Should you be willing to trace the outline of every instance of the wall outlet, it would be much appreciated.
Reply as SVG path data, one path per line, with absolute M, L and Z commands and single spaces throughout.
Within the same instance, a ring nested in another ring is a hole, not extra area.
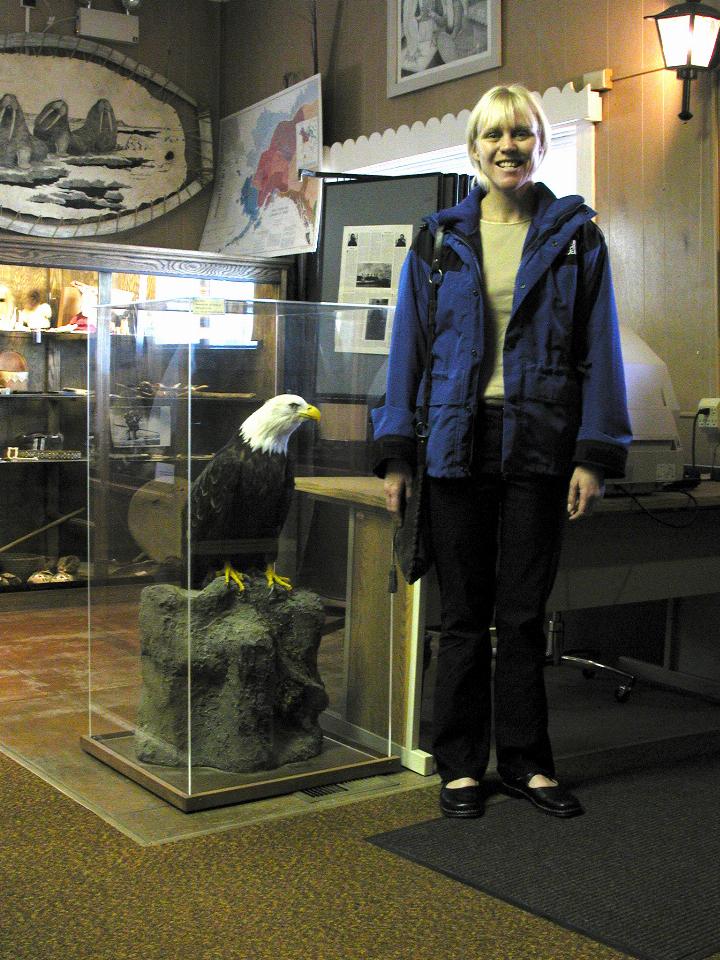
M 697 423 L 698 427 L 709 429 L 718 429 L 720 426 L 720 421 L 719 417 L 720 411 L 720 398 L 702 398 L 698 404 L 698 410 L 702 410 L 706 409 L 710 412 L 698 415 Z

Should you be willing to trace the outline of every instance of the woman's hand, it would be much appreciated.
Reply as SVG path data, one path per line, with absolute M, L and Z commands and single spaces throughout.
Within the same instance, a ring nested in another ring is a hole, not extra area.
M 568 516 L 571 521 L 588 517 L 592 512 L 596 502 L 604 496 L 604 481 L 601 471 L 588 466 L 576 466 L 570 481 L 567 504 Z
M 402 519 L 406 501 L 410 497 L 412 488 L 412 474 L 410 468 L 404 461 L 391 459 L 386 470 L 384 481 L 384 492 L 387 510 L 398 520 Z

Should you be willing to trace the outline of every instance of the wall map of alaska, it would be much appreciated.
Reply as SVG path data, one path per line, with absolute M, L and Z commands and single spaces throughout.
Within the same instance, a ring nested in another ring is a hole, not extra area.
M 317 130 L 312 121 L 317 119 L 318 112 L 316 104 L 305 104 L 299 109 L 291 120 L 279 122 L 273 134 L 269 148 L 262 153 L 254 175 L 247 177 L 241 192 L 241 203 L 249 221 L 246 227 L 234 238 L 229 241 L 228 245 L 243 237 L 258 224 L 260 212 L 276 197 L 289 199 L 295 206 L 301 219 L 305 225 L 307 242 L 311 242 L 312 227 L 318 196 L 318 181 L 313 179 L 298 179 L 298 162 L 296 158 L 296 140 L 299 132 L 305 143 L 317 138 Z
M 298 176 L 298 169 L 320 169 L 322 133 L 320 78 L 317 74 L 255 105 L 223 119 L 220 128 L 220 157 L 213 198 L 201 245 L 201 249 L 215 252 L 264 256 L 285 255 L 313 251 L 317 245 L 319 185 L 318 178 Z

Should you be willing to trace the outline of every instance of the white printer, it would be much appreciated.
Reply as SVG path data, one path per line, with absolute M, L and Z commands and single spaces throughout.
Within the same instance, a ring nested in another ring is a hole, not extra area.
M 685 460 L 678 431 L 676 416 L 679 408 L 667 366 L 638 334 L 622 323 L 620 331 L 628 400 L 628 406 L 633 437 L 624 478 L 607 481 L 608 493 L 620 492 L 617 488 L 621 486 L 635 493 L 661 489 L 682 480 Z

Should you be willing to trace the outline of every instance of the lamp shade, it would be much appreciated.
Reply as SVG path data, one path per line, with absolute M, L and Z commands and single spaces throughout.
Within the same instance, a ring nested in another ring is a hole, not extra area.
M 720 12 L 698 0 L 689 0 L 673 6 L 661 13 L 645 18 L 655 20 L 659 35 L 666 68 L 678 70 L 704 70 L 709 68 L 713 59 L 720 29 Z

